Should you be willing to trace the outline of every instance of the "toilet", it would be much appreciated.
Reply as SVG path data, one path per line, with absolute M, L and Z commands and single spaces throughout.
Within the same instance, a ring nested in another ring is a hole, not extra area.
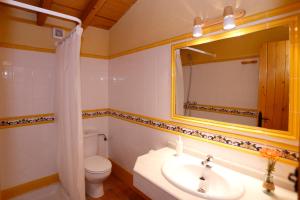
M 101 156 L 97 155 L 93 156 L 92 156 L 85 159 L 85 168 L 86 188 L 86 192 L 90 197 L 94 198 L 98 198 L 104 195 L 103 186 L 103 182 L 111 173 L 112 166 L 111 162 L 107 159 Z
M 103 149 L 107 149 L 101 147 L 105 147 L 107 138 L 106 137 L 107 133 L 104 133 L 94 129 L 92 130 L 85 130 L 84 133 L 84 150 L 85 158 L 84 162 L 85 168 L 86 191 L 87 195 L 93 198 L 98 198 L 104 195 L 103 184 L 104 180 L 108 178 L 111 173 L 112 165 L 110 161 L 106 158 L 107 154 Z

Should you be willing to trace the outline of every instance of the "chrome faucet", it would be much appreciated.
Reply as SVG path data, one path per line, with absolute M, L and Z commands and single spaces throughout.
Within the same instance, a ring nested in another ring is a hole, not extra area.
M 211 168 L 212 166 L 210 164 L 213 160 L 213 156 L 209 155 L 208 154 L 205 160 L 200 163 L 207 168 Z
M 209 178 L 208 174 L 210 170 L 210 168 L 211 168 L 213 167 L 209 164 L 212 162 L 213 158 L 213 156 L 209 155 L 207 155 L 205 161 L 204 159 L 201 163 L 201 165 L 205 167 L 202 172 L 202 176 L 198 179 L 200 179 L 199 185 L 198 192 L 202 193 L 206 193 L 207 192 L 207 188 L 209 183 L 207 182 L 209 181 L 208 178 Z

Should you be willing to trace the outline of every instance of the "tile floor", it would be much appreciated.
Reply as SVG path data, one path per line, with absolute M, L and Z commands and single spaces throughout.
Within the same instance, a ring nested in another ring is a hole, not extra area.
M 144 198 L 143 198 L 135 192 L 129 187 L 116 177 L 112 175 L 110 175 L 110 176 L 104 183 L 104 191 L 105 193 L 103 197 L 95 199 L 88 197 L 87 196 L 86 200 L 144 200 Z M 43 188 L 12 198 L 11 200 L 68 200 L 68 198 L 64 193 L 60 184 L 53 184 Z
M 88 197 L 87 200 L 144 200 L 142 197 L 135 192 L 129 187 L 116 177 L 112 175 L 104 182 L 104 193 L 105 193 L 103 197 L 95 199 Z
M 65 194 L 60 184 L 58 183 L 54 184 L 52 184 L 46 187 L 41 188 L 21 195 L 10 199 L 11 200 L 68 200 L 68 198 Z

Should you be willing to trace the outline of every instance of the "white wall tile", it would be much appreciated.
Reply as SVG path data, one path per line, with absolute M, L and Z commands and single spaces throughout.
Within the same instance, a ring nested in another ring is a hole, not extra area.
M 0 116 L 12 116 L 36 114 L 53 112 L 53 97 L 54 81 L 53 68 L 55 65 L 55 59 L 54 54 L 29 51 L 15 50 L 14 49 L 0 48 L 0 88 L 1 92 L 0 101 Z
M 85 157 L 91 156 L 94 155 L 101 155 L 105 157 L 108 157 L 108 149 L 109 134 L 108 121 L 108 117 L 102 117 L 100 118 L 94 118 L 84 119 L 83 122 L 83 127 L 84 131 L 87 130 L 94 130 L 99 131 L 106 135 L 108 139 L 107 141 L 105 141 L 103 136 L 87 137 L 84 140 L 84 148 L 85 154 L 84 152 Z
M 170 119 L 171 83 L 170 77 L 171 71 L 170 45 L 166 45 L 112 59 L 109 64 L 109 99 L 110 107 L 112 108 L 158 118 Z M 156 149 L 167 145 L 168 140 L 172 141 L 176 140 L 176 136 L 169 133 L 166 133 L 131 123 L 115 119 L 109 119 L 110 140 L 109 143 L 109 155 L 114 161 L 118 163 L 129 171 L 132 171 L 137 156 L 141 155 L 152 149 Z M 212 154 L 216 156 L 244 166 L 261 171 L 265 169 L 265 161 L 259 157 L 213 144 L 188 139 L 184 139 L 185 144 L 201 151 L 207 154 Z M 277 174 L 286 179 L 288 173 L 293 171 L 294 167 L 284 164 L 279 164 Z
M 170 46 L 163 46 L 120 57 L 111 60 L 109 66 L 109 103 L 111 108 L 112 108 L 155 117 L 168 118 L 170 107 L 169 103 L 170 101 L 170 60 L 171 62 L 170 53 Z
M 57 145 L 57 136 L 55 126 L 54 124 L 44 124 L 46 125 L 28 126 L 20 128 L 0 129 L 0 146 L 2 154 L 1 156 L 2 164 L 2 189 L 7 188 L 52 174 L 57 171 L 56 165 Z
M 82 105 L 83 109 L 87 109 L 106 108 L 108 107 L 108 60 L 104 60 L 89 58 L 81 58 L 81 79 L 82 85 L 81 89 L 82 97 Z
M 56 65 L 55 54 L 30 51 L 26 51 L 4 48 L 0 48 L 0 117 L 37 114 L 54 112 L 53 105 L 55 80 L 54 73 Z M 37 125 L 0 130 L 0 154 L 2 171 L 0 184 L 2 184 L 2 189 L 10 187 L 42 177 L 52 174 L 57 172 L 56 166 L 57 148 L 57 136 L 54 123 L 46 125 Z M 95 109 L 108 107 L 108 61 L 104 60 L 88 58 L 81 58 L 81 73 L 82 105 L 83 109 Z M 107 116 L 103 118 L 89 119 L 84 120 L 84 128 L 95 128 L 98 130 L 108 131 L 108 123 Z M 100 145 L 101 152 L 106 153 L 107 149 L 106 143 Z
M 162 148 L 168 145 L 168 141 L 175 141 L 175 137 L 171 134 L 161 132 L 154 129 L 149 128 L 139 125 L 131 123 L 126 121 L 113 118 L 109 118 L 109 129 L 110 133 L 109 140 L 109 156 L 111 159 L 119 164 L 130 172 L 132 172 L 137 157 L 148 152 L 152 149 L 153 150 Z

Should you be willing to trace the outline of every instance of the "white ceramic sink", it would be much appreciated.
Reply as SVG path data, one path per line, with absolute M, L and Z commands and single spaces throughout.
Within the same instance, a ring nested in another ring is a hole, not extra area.
M 206 168 L 201 164 L 201 160 L 191 156 L 187 155 L 182 155 L 177 157 L 175 156 L 167 160 L 163 165 L 162 169 L 162 173 L 167 180 L 174 185 L 180 189 L 186 192 L 191 194 L 205 199 L 216 200 L 235 200 L 240 198 L 244 193 L 244 188 L 243 184 L 239 179 L 238 175 L 232 171 L 218 165 L 212 164 L 212 168 Z M 206 180 L 200 180 L 200 177 L 204 177 Z M 203 190 L 204 187 L 205 193 Z

